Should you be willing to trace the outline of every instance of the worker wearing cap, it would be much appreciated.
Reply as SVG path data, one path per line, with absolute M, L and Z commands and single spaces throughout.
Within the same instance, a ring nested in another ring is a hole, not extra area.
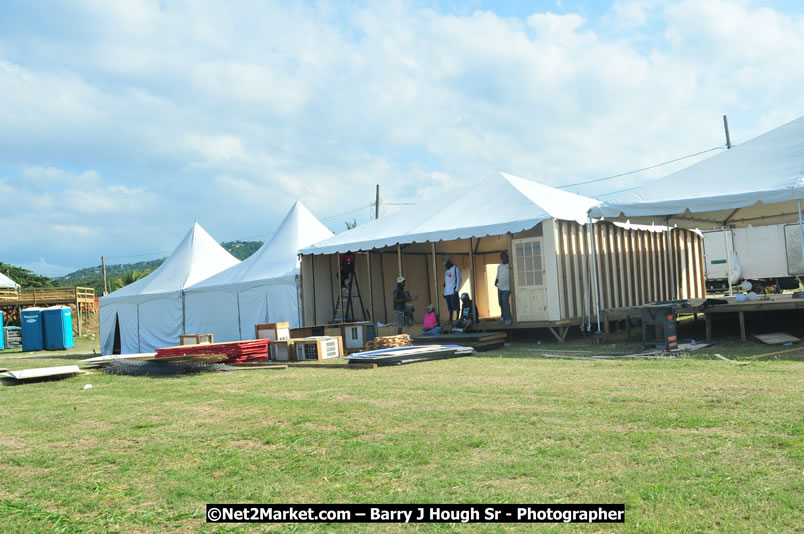
M 413 309 L 408 303 L 412 300 L 408 292 L 405 290 L 406 280 L 403 276 L 397 277 L 397 283 L 393 291 L 393 309 L 397 315 L 398 334 L 402 334 L 402 328 L 406 321 L 406 318 L 412 313 Z
M 443 263 L 445 270 L 445 279 L 443 295 L 446 301 L 449 317 L 449 321 L 453 322 L 453 311 L 455 314 L 455 319 L 459 317 L 460 306 L 459 302 L 458 293 L 462 283 L 460 270 L 457 266 L 453 264 L 449 258 L 444 258 Z

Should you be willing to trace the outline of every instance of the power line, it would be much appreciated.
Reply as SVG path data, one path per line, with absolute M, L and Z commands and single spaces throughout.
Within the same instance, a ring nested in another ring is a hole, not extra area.
M 659 167 L 686 159 L 704 154 L 709 152 L 726 148 L 725 145 L 720 145 L 715 147 L 692 154 L 684 156 L 668 161 L 640 169 L 627 172 L 615 175 L 592 180 L 561 186 L 556 187 L 561 189 L 603 181 L 641 172 Z
M 639 189 L 640 186 L 635 186 L 637 187 L 633 187 L 617 191 L 596 195 L 596 198 L 599 197 L 611 195 L 629 191 L 636 189 Z

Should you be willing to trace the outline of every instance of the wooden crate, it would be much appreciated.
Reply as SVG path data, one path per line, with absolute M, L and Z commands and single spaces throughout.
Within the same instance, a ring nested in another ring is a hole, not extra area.
M 214 338 L 213 334 L 184 334 L 180 336 L 180 341 L 179 345 L 213 344 L 214 342 Z
M 340 347 L 340 341 L 337 337 L 327 336 L 317 336 L 306 338 L 293 340 L 293 350 L 296 361 L 321 360 L 343 356 Z
M 255 325 L 255 339 L 268 339 L 273 341 L 290 339 L 290 328 L 288 322 L 279 322 L 277 323 L 264 323 Z
M 271 341 L 269 344 L 269 356 L 271 361 L 291 361 L 292 351 L 292 340 L 288 339 L 289 340 L 283 340 Z

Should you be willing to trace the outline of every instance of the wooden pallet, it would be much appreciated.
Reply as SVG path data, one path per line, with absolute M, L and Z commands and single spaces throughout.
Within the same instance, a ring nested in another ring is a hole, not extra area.
M 364 348 L 369 351 L 389 348 L 393 348 L 409 346 L 411 345 L 411 336 L 407 334 L 400 334 L 402 335 L 386 336 L 377 337 L 367 342 Z

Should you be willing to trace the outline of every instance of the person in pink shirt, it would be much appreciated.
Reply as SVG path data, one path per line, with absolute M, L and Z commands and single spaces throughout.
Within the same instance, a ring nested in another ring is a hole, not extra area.
M 442 333 L 442 330 L 432 304 L 429 304 L 426 309 L 426 312 L 424 316 L 423 324 L 422 335 L 438 335 Z

